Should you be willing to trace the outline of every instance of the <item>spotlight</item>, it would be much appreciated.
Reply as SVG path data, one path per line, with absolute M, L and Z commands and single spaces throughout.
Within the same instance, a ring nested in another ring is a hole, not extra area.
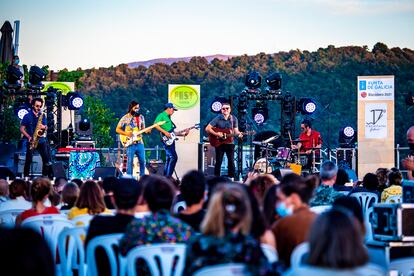
M 245 85 L 246 85 L 248 89 L 250 89 L 254 90 L 260 88 L 261 84 L 261 77 L 258 72 L 254 71 L 252 71 L 246 76 L 245 81 Z
M 356 139 L 356 133 L 353 127 L 349 126 L 345 126 L 339 131 L 339 135 L 338 142 L 340 147 L 343 148 L 351 148 L 355 147 Z
M 20 79 L 21 80 L 23 76 L 23 74 L 19 68 L 9 65 L 6 70 L 6 79 L 3 84 L 6 89 L 10 89 L 19 90 L 21 87 Z
M 220 113 L 221 111 L 222 103 L 229 102 L 227 99 L 220 97 L 215 97 L 210 106 L 212 112 L 215 113 Z
M 30 108 L 27 103 L 17 102 L 15 106 L 14 107 L 14 112 L 17 117 L 21 120 L 22 120 L 25 115 L 29 113 L 30 109 Z
M 276 94 L 281 94 L 281 91 L 280 91 L 282 84 L 282 77 L 280 73 L 275 72 L 275 73 L 272 74 L 265 79 L 266 84 L 268 85 L 270 89 L 268 91 L 269 93 L 273 93 L 278 92 L 280 92 Z
M 267 121 L 268 117 L 268 109 L 266 104 L 264 103 L 257 102 L 255 107 L 252 110 L 252 117 L 255 122 L 259 125 L 264 123 Z
M 80 93 L 76 92 L 68 92 L 63 98 L 62 106 L 67 106 L 69 110 L 78 110 L 83 106 L 84 102 L 83 98 Z
M 77 140 L 92 140 L 90 136 L 92 135 L 92 124 L 88 118 L 82 118 L 76 125 L 76 132 L 79 136 Z
M 44 86 L 42 83 L 43 80 L 45 80 L 47 74 L 44 70 L 37 66 L 31 66 L 30 70 L 29 71 L 29 79 L 28 88 L 35 90 L 40 90 L 44 88 Z
M 298 103 L 297 110 L 297 112 L 299 112 L 303 114 L 304 115 L 309 115 L 313 114 L 316 110 L 317 108 L 316 103 L 313 99 L 309 98 L 301 98 Z

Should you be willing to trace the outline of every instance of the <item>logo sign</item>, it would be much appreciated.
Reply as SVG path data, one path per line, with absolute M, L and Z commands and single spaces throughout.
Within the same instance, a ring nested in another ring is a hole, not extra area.
M 388 131 L 387 120 L 387 103 L 374 103 L 372 104 L 365 104 L 365 138 L 374 139 L 382 139 L 387 138 Z
M 368 77 L 358 76 L 358 88 L 359 100 L 394 100 L 394 76 L 388 76 Z
M 171 102 L 180 109 L 190 109 L 196 105 L 199 101 L 199 95 L 197 91 L 192 87 L 184 85 L 182 86 L 178 86 L 171 90 L 170 93 L 169 97 Z
M 60 90 L 62 91 L 62 95 L 66 95 L 69 92 L 75 90 L 69 85 L 73 85 L 73 83 L 57 82 L 43 82 L 45 85 L 44 89 L 41 91 L 47 91 L 49 87 L 54 87 L 52 88 Z

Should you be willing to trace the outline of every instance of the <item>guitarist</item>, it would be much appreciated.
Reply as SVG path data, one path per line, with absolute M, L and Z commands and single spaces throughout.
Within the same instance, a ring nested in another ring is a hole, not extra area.
M 123 116 L 118 123 L 116 130 L 117 133 L 128 137 L 133 137 L 133 130 L 139 130 L 145 128 L 145 120 L 143 115 L 139 111 L 140 107 L 139 103 L 133 100 L 129 104 L 128 109 L 128 113 Z M 143 176 L 145 173 L 145 151 L 144 144 L 141 133 L 135 137 L 133 143 L 127 147 L 126 151 L 127 157 L 127 174 L 132 175 L 133 173 L 133 164 L 134 154 L 138 157 L 140 168 L 140 176 Z M 150 133 L 149 129 L 146 133 Z
M 174 130 L 176 128 L 175 124 L 171 121 L 171 116 L 177 109 L 172 103 L 168 103 L 164 105 L 164 111 L 157 115 L 156 120 L 155 118 L 154 124 L 163 121 L 167 122 L 160 126 L 158 125 L 154 127 L 168 138 L 171 138 L 171 133 L 174 133 L 179 136 L 188 136 L 189 130 L 183 132 L 179 132 L 175 133 Z M 163 144 L 166 154 L 166 163 L 164 169 L 164 175 L 167 177 L 171 177 L 175 170 L 175 168 L 178 158 L 175 147 L 175 140 L 171 145 Z
M 217 116 L 209 123 L 205 129 L 207 133 L 215 136 L 220 139 L 226 136 L 223 132 L 215 131 L 213 128 L 227 129 L 230 130 L 230 134 L 233 134 L 242 139 L 243 135 L 238 129 L 238 121 L 235 116 L 230 114 L 231 112 L 231 108 L 229 103 L 222 103 L 221 114 Z M 224 140 L 226 141 L 215 148 L 216 158 L 214 173 L 216 176 L 220 176 L 221 166 L 223 158 L 225 152 L 228 160 L 228 176 L 234 178 L 235 174 L 234 155 L 234 143 L 232 138 Z

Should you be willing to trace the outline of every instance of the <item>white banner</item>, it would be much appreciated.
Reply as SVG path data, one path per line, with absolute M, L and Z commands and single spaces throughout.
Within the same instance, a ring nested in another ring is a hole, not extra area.
M 388 131 L 387 122 L 387 103 L 367 103 L 365 106 L 365 139 L 382 139 L 387 138 Z
M 358 76 L 358 99 L 363 101 L 376 100 L 389 100 L 394 101 L 394 76 L 380 76 L 376 77 L 362 76 Z

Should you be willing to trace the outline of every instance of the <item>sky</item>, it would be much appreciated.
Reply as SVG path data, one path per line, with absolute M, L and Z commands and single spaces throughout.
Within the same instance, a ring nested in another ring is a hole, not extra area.
M 273 53 L 295 49 L 312 51 L 332 45 L 337 46 L 360 46 L 367 45 L 370 50 L 376 42 L 383 42 L 389 47 L 414 48 L 414 0 L 237 0 L 35 0 L 0 0 L 0 24 L 7 20 L 12 23 L 16 20 L 20 20 L 19 56 L 23 64 L 40 66 L 47 65 L 54 70 L 66 68 L 70 70 L 115 66 L 119 64 L 160 58 L 175 57 L 202 56 L 217 54 L 235 55 L 265 53 Z

